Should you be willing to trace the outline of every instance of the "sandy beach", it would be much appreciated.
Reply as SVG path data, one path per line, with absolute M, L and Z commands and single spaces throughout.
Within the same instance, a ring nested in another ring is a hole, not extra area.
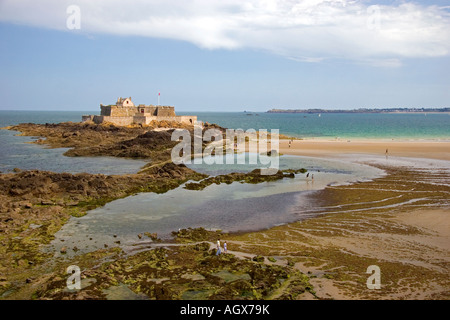
M 312 275 L 311 280 L 315 290 L 315 298 L 326 299 L 450 299 L 450 208 L 448 200 L 450 178 L 449 174 L 450 142 L 348 141 L 294 140 L 289 148 L 288 140 L 280 140 L 280 154 L 341 158 L 359 162 L 369 158 L 378 160 L 371 164 L 386 170 L 387 176 L 368 182 L 355 183 L 349 186 L 329 187 L 317 193 L 311 200 L 317 203 L 316 211 L 318 217 L 238 237 L 235 245 L 244 251 L 249 251 L 268 256 L 276 256 L 293 260 L 297 269 L 306 274 Z M 379 266 L 382 274 L 380 290 L 369 290 L 366 285 L 366 269 L 370 264 Z M 306 292 L 297 299 L 309 299 L 314 298 Z M 387 147 L 389 162 L 383 161 Z M 320 173 L 316 173 L 315 180 L 320 179 Z
M 446 160 L 450 160 L 450 142 L 444 141 L 409 141 L 379 140 L 335 140 L 313 139 L 306 139 L 304 140 L 293 140 L 289 148 L 288 140 L 280 140 L 280 153 L 285 154 L 312 156 L 333 156 L 347 154 L 363 154 L 380 155 L 384 156 L 387 148 L 389 156 L 422 158 L 426 158 Z

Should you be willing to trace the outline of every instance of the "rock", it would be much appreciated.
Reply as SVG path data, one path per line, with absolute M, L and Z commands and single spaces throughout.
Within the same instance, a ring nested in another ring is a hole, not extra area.
M 252 261 L 253 259 L 253 261 L 261 263 L 265 261 L 265 258 L 262 256 L 256 256 L 254 257 L 253 257 Z
M 295 265 L 295 262 L 291 259 L 288 258 L 287 261 L 287 265 L 291 267 Z
M 75 252 L 79 251 L 79 250 L 75 245 L 73 248 L 74 253 Z
M 27 278 L 26 281 L 26 283 L 30 283 L 33 281 L 29 278 Z
M 27 203 L 23 206 L 28 209 L 32 208 L 32 204 L 31 203 Z
M 66 247 L 62 247 L 60 250 L 60 253 L 65 254 L 67 253 L 67 248 Z
M 152 239 L 153 240 L 157 240 L 157 233 L 153 233 L 145 232 L 144 234 L 148 237 Z
M 208 251 L 210 247 L 210 244 L 206 242 L 202 242 L 202 243 L 197 244 L 194 246 L 194 250 L 201 251 Z
M 23 171 L 19 168 L 15 168 L 14 167 L 13 172 L 18 173 Z
M 52 201 L 48 200 L 42 200 L 41 203 L 41 205 L 53 205 L 54 203 Z
M 138 234 L 138 238 L 141 239 L 142 239 L 142 234 Z

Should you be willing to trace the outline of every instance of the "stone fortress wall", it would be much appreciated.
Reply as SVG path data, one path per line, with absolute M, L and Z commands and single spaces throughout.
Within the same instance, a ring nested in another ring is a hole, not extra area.
M 136 107 L 130 98 L 123 98 L 119 97 L 115 105 L 104 105 L 100 104 L 101 111 L 100 115 L 87 115 L 82 117 L 82 122 L 91 121 L 98 124 L 108 122 L 116 125 L 123 126 L 134 124 L 142 124 L 148 125 L 152 120 L 163 121 L 161 120 L 170 121 L 175 121 L 188 124 L 195 124 L 197 120 L 197 116 L 177 116 L 173 106 L 163 106 L 145 105 L 141 104 Z

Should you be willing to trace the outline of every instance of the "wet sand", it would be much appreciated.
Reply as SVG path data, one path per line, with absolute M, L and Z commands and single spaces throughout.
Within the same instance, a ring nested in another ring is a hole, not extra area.
M 450 142 L 446 141 L 406 141 L 378 140 L 336 140 L 310 139 L 304 140 L 293 140 L 290 148 L 287 140 L 280 140 L 280 153 L 285 154 L 312 156 L 324 156 L 326 157 L 347 154 L 363 154 L 380 155 L 385 156 L 386 149 L 388 149 L 388 156 L 426 158 L 446 160 L 450 160 Z
M 338 157 L 360 162 L 371 157 L 377 161 L 371 164 L 386 170 L 387 176 L 368 182 L 357 183 L 349 186 L 329 187 L 315 194 L 310 201 L 316 204 L 315 213 L 320 213 L 318 217 L 234 238 L 229 247 L 248 252 L 291 260 L 300 271 L 310 276 L 316 298 L 323 299 L 450 299 L 450 293 L 450 186 L 449 172 L 450 146 L 448 142 L 335 141 L 295 140 L 289 149 L 288 140 L 280 140 L 280 153 L 285 154 L 325 157 Z M 381 270 L 381 290 L 367 289 L 366 281 L 369 276 L 366 272 L 369 265 L 378 265 Z M 388 156 L 397 160 L 383 163 L 386 147 L 390 150 Z M 301 299 L 310 299 L 310 294 L 297 297 Z M 316 180 L 321 178 L 317 173 Z

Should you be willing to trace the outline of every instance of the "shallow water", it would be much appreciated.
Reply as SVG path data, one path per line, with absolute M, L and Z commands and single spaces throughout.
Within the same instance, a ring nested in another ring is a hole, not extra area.
M 29 143 L 35 140 L 31 137 L 23 136 L 17 136 L 18 132 L 6 130 L 0 130 L 0 171 L 5 173 L 12 172 L 15 167 L 24 170 L 32 170 L 36 169 L 57 172 L 80 173 L 82 172 L 94 174 L 129 174 L 136 173 L 147 163 L 146 161 L 113 157 L 67 157 L 63 155 L 69 148 L 61 148 L 51 149 L 44 146 Z
M 163 194 L 143 193 L 110 202 L 103 207 L 89 211 L 85 217 L 73 218 L 57 233 L 50 249 L 56 252 L 63 246 L 70 248 L 76 246 L 82 252 L 103 248 L 105 244 L 109 246 L 116 246 L 119 240 L 121 246 L 130 248 L 139 243 L 150 242 L 144 235 L 140 241 L 137 235 L 144 232 L 157 233 L 159 237 L 168 238 L 173 230 L 190 227 L 203 227 L 210 230 L 219 229 L 225 231 L 241 231 L 258 230 L 311 217 L 308 212 L 318 204 L 310 202 L 308 195 L 316 190 L 320 190 L 331 184 L 338 185 L 371 179 L 383 175 L 383 171 L 370 166 L 342 161 L 325 160 L 316 158 L 291 156 L 281 156 L 280 161 L 280 168 L 307 168 L 310 174 L 308 178 L 303 174 L 298 174 L 293 178 L 286 178 L 282 180 L 257 184 L 247 184 L 236 182 L 231 184 L 211 185 L 201 191 L 189 190 L 180 187 Z M 211 173 L 217 173 L 216 168 L 205 166 L 196 170 Z M 229 166 L 225 170 L 234 171 L 233 166 Z M 313 173 L 315 180 L 310 180 Z

